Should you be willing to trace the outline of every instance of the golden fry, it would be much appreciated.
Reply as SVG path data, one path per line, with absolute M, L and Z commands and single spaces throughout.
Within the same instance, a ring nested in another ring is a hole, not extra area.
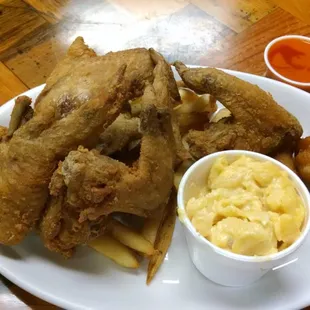
M 306 138 L 301 139 L 298 144 L 298 148 L 297 155 L 295 161 L 297 169 L 304 182 L 308 185 L 310 184 L 310 137 L 306 137 Z
M 215 112 L 217 108 L 215 99 L 209 95 L 203 95 L 199 96 L 194 92 L 188 89 L 181 88 L 179 90 L 182 101 L 183 102 L 174 108 L 175 115 L 177 119 L 180 128 L 180 132 L 183 134 L 187 132 L 191 129 L 203 129 L 205 124 L 209 122 L 210 115 Z
M 112 234 L 114 238 L 121 242 L 123 244 L 137 251 L 145 254 L 149 256 L 153 254 L 154 252 L 154 248 L 152 244 L 141 235 L 136 232 L 130 228 L 126 226 L 115 220 L 113 220 L 110 225 L 111 234 Z
M 177 190 L 178 190 L 180 182 L 183 176 L 187 170 L 194 162 L 193 160 L 186 160 L 181 164 L 175 172 L 174 177 L 174 185 L 176 189 Z
M 89 243 L 89 246 L 101 254 L 109 258 L 115 262 L 119 265 L 128 268 L 139 268 L 139 263 L 133 251 L 128 248 L 120 242 L 112 237 L 107 235 L 105 235 L 96 239 Z
M 288 151 L 282 151 L 284 152 L 280 152 L 274 156 L 274 158 L 282 163 L 296 173 L 297 173 L 296 167 L 295 164 L 295 160 L 293 156 L 292 152 Z
M 158 218 L 154 218 L 146 219 L 141 233 L 143 237 L 147 240 L 153 245 L 155 244 L 157 234 L 163 218 L 159 217 Z
M 155 243 L 155 248 L 156 250 L 154 254 L 151 258 L 148 267 L 147 279 L 146 283 L 148 284 L 151 282 L 165 257 L 171 242 L 175 225 L 176 217 L 176 197 L 175 192 L 172 192 L 170 199 L 167 205 L 167 212 L 163 223 L 158 232 Z
M 224 118 L 230 117 L 231 116 L 231 112 L 226 108 L 224 108 L 220 109 L 211 119 L 212 124 L 213 123 L 217 123 L 219 121 Z

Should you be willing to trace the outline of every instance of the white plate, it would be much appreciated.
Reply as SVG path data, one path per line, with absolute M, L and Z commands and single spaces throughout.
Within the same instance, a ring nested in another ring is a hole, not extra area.
M 86 247 L 80 248 L 74 258 L 67 260 L 45 249 L 37 236 L 29 236 L 22 244 L 9 248 L 0 245 L 0 272 L 11 281 L 33 294 L 41 298 L 66 309 L 133 309 L 137 310 L 180 309 L 231 309 L 287 309 L 300 308 L 310 305 L 310 237 L 296 254 L 297 262 L 269 273 L 255 284 L 245 288 L 228 288 L 217 285 L 204 278 L 195 268 L 189 258 L 183 232 L 178 222 L 177 224 L 172 243 L 167 256 L 159 272 L 149 287 L 145 285 L 146 274 L 145 267 L 135 271 L 130 271 L 122 269 L 107 259 Z M 239 72 L 228 71 L 228 72 L 248 81 L 256 84 L 272 94 L 275 100 L 298 118 L 304 129 L 304 135 L 310 135 L 310 94 L 278 82 L 264 78 Z M 0 108 L 0 125 L 7 125 L 12 107 L 13 100 Z M 41 92 L 43 85 L 24 93 L 34 99 Z

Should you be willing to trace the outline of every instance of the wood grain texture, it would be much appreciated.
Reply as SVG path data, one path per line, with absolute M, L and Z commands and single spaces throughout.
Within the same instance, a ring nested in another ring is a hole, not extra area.
M 309 0 L 273 0 L 273 2 L 281 8 L 289 12 L 293 15 L 302 20 L 308 24 L 310 24 L 310 4 Z
M 47 39 L 40 42 L 31 48 L 22 53 L 18 53 L 15 57 L 10 58 L 4 61 L 5 65 L 16 74 L 19 78 L 27 87 L 32 88 L 45 82 L 47 78 L 55 67 L 58 61 L 62 58 L 65 53 L 66 48 L 55 37 L 51 37 Z
M 19 0 L 13 1 L 1 0 L 0 3 L 1 18 L 0 37 L 0 54 L 2 54 L 11 48 L 24 41 L 28 40 L 32 36 L 38 33 L 42 28 L 46 28 L 48 22 L 37 13 L 32 10 L 28 5 Z
M 1 61 L 0 64 L 0 105 L 28 89 L 21 81 L 18 77 L 16 77 Z
M 270 14 L 243 32 L 236 36 L 232 36 L 223 40 L 220 48 L 208 51 L 201 59 L 201 65 L 205 65 L 218 67 L 237 70 L 254 74 L 263 75 L 265 71 L 265 66 L 263 58 L 263 53 L 266 46 L 270 41 L 279 36 L 287 34 L 297 34 L 309 36 L 310 34 L 310 25 L 307 24 L 296 18 L 289 13 L 278 8 Z
M 56 23 L 60 21 L 64 14 L 67 9 L 70 2 L 69 0 L 50 0 L 46 1 L 34 0 L 22 0 L 26 3 L 39 13 L 42 17 L 51 23 Z
M 259 0 L 255 1 L 241 0 L 237 1 L 225 0 L 191 0 L 191 2 L 210 15 L 216 18 L 222 23 L 238 33 L 242 32 L 244 30 L 271 12 L 276 8 L 275 4 L 269 0 Z

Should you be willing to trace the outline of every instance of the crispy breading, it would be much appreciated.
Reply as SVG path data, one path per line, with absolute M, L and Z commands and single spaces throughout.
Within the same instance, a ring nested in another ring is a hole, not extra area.
M 139 96 L 143 91 L 145 81 L 154 79 L 152 75 L 154 65 L 148 50 L 144 49 L 137 49 L 113 53 L 99 57 L 85 45 L 82 38 L 77 38 L 70 47 L 66 57 L 57 66 L 49 78 L 44 89 L 36 100 L 34 116 L 22 126 L 15 131 L 9 142 L 0 144 L 0 153 L 1 157 L 0 166 L 1 173 L 0 182 L 0 243 L 12 245 L 19 243 L 35 225 L 36 221 L 40 218 L 48 197 L 48 184 L 59 160 L 64 158 L 71 150 L 76 149 L 78 145 L 86 145 L 91 138 L 95 141 L 99 134 L 113 122 L 119 114 L 124 103 L 135 96 Z
M 230 149 L 238 149 L 249 150 L 267 154 L 276 150 L 284 143 L 288 144 L 292 144 L 296 143 L 302 134 L 302 128 L 297 119 L 273 100 L 272 96 L 261 89 L 257 86 L 221 71 L 214 68 L 200 68 L 190 69 L 180 62 L 176 62 L 175 66 L 186 86 L 192 89 L 198 93 L 207 93 L 212 95 L 218 100 L 232 113 L 232 117 L 223 120 L 217 123 L 210 123 L 204 131 L 191 130 L 185 139 L 189 146 L 191 154 L 196 158 L 200 158 L 208 154 L 218 151 Z
M 121 212 L 145 216 L 149 215 L 168 201 L 173 185 L 173 169 L 175 162 L 175 146 L 171 117 L 172 107 L 168 79 L 166 78 L 165 63 L 159 61 L 155 67 L 153 84 L 147 83 L 143 97 L 143 107 L 140 117 L 140 127 L 142 135 L 140 157 L 138 161 L 134 166 L 130 167 L 121 162 L 101 154 L 95 150 L 90 151 L 81 147 L 76 151 L 71 151 L 52 178 L 50 189 L 52 202 L 43 218 L 40 226 L 42 237 L 46 246 L 51 250 L 70 255 L 75 245 L 82 244 L 92 237 L 93 224 L 100 231 L 105 231 L 105 220 L 108 215 L 115 212 Z M 61 200 L 61 207 L 58 206 Z

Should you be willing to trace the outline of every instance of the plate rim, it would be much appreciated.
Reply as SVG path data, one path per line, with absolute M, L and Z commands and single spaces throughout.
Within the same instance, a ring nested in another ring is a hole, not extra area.
M 59 307 L 67 309 L 88 309 L 90 308 L 67 300 L 45 290 L 41 290 L 39 287 L 32 284 L 33 282 L 22 280 L 12 271 L 0 264 L 0 273 L 6 278 L 13 283 L 26 291 L 31 294 L 41 299 Z M 217 68 L 218 69 L 242 79 L 245 77 L 253 78 L 263 81 L 267 80 L 272 86 L 279 87 L 292 91 L 296 92 L 308 99 L 310 104 L 310 93 L 279 81 L 273 80 L 266 77 L 244 72 L 229 69 Z M 22 95 L 34 96 L 31 94 L 37 91 L 42 91 L 45 85 L 45 83 L 27 90 L 4 103 L 0 108 L 0 114 L 7 112 L 5 110 L 10 108 L 9 104 L 12 104 L 16 98 Z M 304 308 L 310 306 L 310 294 L 307 300 L 305 299 L 300 302 L 296 301 L 295 306 L 298 308 Z M 206 68 L 209 66 L 187 65 L 188 67 L 193 68 Z M 174 67 L 173 69 L 174 73 L 177 73 Z M 1 253 L 0 256 L 4 256 Z

